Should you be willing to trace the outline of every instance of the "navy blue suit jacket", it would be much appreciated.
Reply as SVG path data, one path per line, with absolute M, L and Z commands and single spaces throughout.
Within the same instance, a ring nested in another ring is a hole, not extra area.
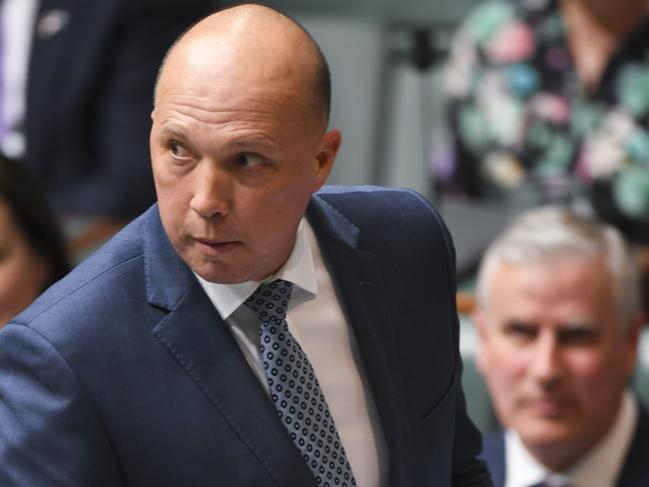
M 67 213 L 96 214 L 118 217 L 137 216 L 155 201 L 148 148 L 154 82 L 163 55 L 176 37 L 193 21 L 210 12 L 216 0 L 66 0 L 40 0 L 29 63 L 25 131 L 27 139 L 26 163 L 43 181 L 57 210 Z M 59 30 L 43 28 L 40 20 L 49 16 L 61 19 Z
M 616 487 L 649 487 L 649 415 L 646 410 L 640 408 L 639 419 L 628 454 L 625 460 L 619 477 L 616 483 Z M 501 430 L 485 437 L 484 448 L 482 455 L 489 467 L 495 487 L 504 487 L 506 479 L 505 448 L 504 432 Z
M 187 265 L 176 254 L 161 225 L 158 209 L 154 206 L 47 292 L 0 332 L 0 485 L 139 486 L 315 486 L 315 482 L 227 328 Z M 315 232 L 357 340 L 377 405 L 389 452 L 390 487 L 469 485 L 491 485 L 484 463 L 476 459 L 481 447 L 480 435 L 467 417 L 460 382 L 461 362 L 458 350 L 458 323 L 455 309 L 454 258 L 451 240 L 439 217 L 422 197 L 412 192 L 361 188 L 330 189 L 313 197 L 306 214 Z

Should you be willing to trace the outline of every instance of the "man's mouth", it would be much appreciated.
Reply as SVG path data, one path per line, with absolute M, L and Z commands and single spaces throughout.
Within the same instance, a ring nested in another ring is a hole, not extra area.
M 525 408 L 539 416 L 548 417 L 556 417 L 564 413 L 568 403 L 564 400 L 557 398 L 536 398 L 534 399 L 528 399 L 524 401 Z
M 194 239 L 199 248 L 204 254 L 212 256 L 227 254 L 242 243 L 238 241 L 230 241 L 209 239 L 199 238 Z

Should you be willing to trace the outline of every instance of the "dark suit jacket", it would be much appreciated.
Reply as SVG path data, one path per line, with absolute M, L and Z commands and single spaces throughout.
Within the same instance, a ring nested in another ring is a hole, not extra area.
M 137 486 L 315 486 L 315 482 L 227 328 L 187 265 L 177 256 L 162 227 L 157 207 L 153 207 L 46 293 L 0 332 L 0 485 Z M 390 487 L 469 485 L 491 485 L 484 464 L 475 459 L 481 448 L 480 435 L 466 415 L 460 377 L 452 243 L 439 217 L 422 197 L 408 191 L 356 189 L 332 189 L 313 198 L 307 213 L 335 282 L 361 351 L 389 449 Z
M 138 215 L 155 201 L 148 150 L 148 140 L 154 83 L 163 55 L 176 37 L 193 21 L 208 13 L 216 0 L 61 0 L 41 0 L 35 28 L 29 65 L 25 130 L 28 145 L 25 161 L 44 182 L 57 209 L 67 213 L 97 214 L 121 217 Z M 61 28 L 46 28 L 41 20 L 49 17 L 59 18 Z
M 635 433 L 619 477 L 615 485 L 619 487 L 649 487 L 649 415 L 646 410 L 640 408 L 638 422 Z M 491 472 L 495 487 L 503 487 L 506 480 L 505 449 L 504 432 L 499 431 L 485 437 L 483 452 L 481 456 L 485 459 Z

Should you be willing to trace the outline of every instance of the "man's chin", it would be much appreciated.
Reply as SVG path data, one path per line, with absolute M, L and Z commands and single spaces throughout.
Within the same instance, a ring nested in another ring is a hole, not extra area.
M 203 268 L 202 270 L 194 270 L 200 277 L 209 282 L 228 285 L 231 284 L 237 284 L 248 281 L 253 280 L 248 273 L 238 272 L 221 268 L 215 269 L 208 268 L 208 269 Z
M 191 270 L 203 279 L 209 282 L 223 284 L 237 284 L 249 280 L 250 271 L 240 266 L 235 266 L 227 262 L 212 260 L 213 259 L 196 258 L 193 256 L 184 260 Z
M 555 448 L 574 438 L 578 432 L 575 424 L 563 420 L 535 417 L 530 417 L 518 422 L 512 429 L 516 429 L 524 444 L 529 445 L 535 445 L 542 448 Z

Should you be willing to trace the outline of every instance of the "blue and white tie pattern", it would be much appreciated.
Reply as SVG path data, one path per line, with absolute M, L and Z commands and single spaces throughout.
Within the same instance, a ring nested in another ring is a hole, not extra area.
M 355 486 L 356 482 L 325 399 L 313 369 L 306 355 L 295 338 L 289 332 L 285 317 L 292 290 L 292 283 L 280 279 L 272 282 L 262 284 L 244 303 L 255 312 L 261 321 L 260 336 L 260 350 L 272 400 L 279 416 L 293 441 L 316 478 L 317 484 L 326 487 L 340 486 L 345 487 Z

